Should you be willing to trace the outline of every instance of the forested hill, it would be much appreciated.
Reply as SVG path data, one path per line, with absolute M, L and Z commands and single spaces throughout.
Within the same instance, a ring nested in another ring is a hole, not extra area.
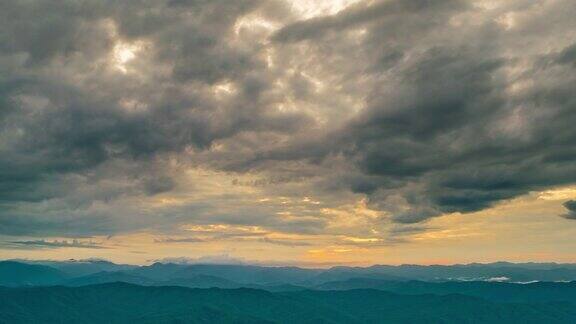
M 236 323 L 576 323 L 576 307 L 568 302 L 544 303 L 498 303 L 462 295 L 403 295 L 382 291 L 365 289 L 342 291 L 314 291 L 310 290 L 276 293 L 253 289 L 193 289 L 181 287 L 149 287 L 120 283 L 111 283 L 80 287 L 60 287 L 0 288 L 0 323 Z

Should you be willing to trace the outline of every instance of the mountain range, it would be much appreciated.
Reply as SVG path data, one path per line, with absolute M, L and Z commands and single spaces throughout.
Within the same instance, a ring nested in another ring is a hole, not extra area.
M 119 281 L 141 285 L 179 285 L 203 288 L 208 287 L 233 288 L 242 287 L 295 286 L 311 288 L 327 283 L 343 281 L 360 278 L 391 282 L 416 281 L 436 282 L 455 281 L 497 281 L 513 283 L 527 283 L 539 281 L 562 282 L 576 280 L 576 264 L 534 263 L 517 264 L 503 262 L 487 264 L 450 265 L 407 265 L 393 266 L 379 265 L 368 267 L 335 267 L 327 269 L 312 269 L 293 267 L 272 267 L 249 265 L 156 263 L 145 266 L 121 265 L 99 260 L 72 261 L 36 261 L 8 260 L 0 262 L 0 285 L 15 287 L 22 286 L 57 285 L 78 286 Z
M 357 267 L 335 267 L 327 269 L 309 269 L 294 267 L 270 267 L 251 265 L 190 264 L 156 263 L 145 266 L 121 265 L 99 260 L 42 261 L 0 260 L 0 323 L 124 323 L 130 321 L 146 323 L 421 323 L 576 323 L 576 280 L 576 266 L 569 264 L 504 263 L 457 265 L 446 266 L 440 265 L 426 266 L 416 265 Z

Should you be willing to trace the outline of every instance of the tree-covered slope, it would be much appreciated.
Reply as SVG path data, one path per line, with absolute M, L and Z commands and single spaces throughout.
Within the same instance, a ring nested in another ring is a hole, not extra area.
M 60 282 L 66 278 L 66 275 L 62 272 L 54 268 L 42 265 L 27 264 L 18 262 L 8 261 L 0 261 L 0 286 L 24 286 L 47 285 L 55 284 Z
M 147 287 L 117 283 L 94 286 L 75 287 L 0 288 L 0 323 L 124 323 L 128 322 L 149 323 L 426 323 L 572 323 L 576 321 L 576 309 L 571 303 L 537 304 L 512 304 L 491 302 L 476 298 L 459 295 L 438 296 L 434 295 L 401 295 L 375 290 L 325 291 L 306 291 L 275 293 L 251 289 L 192 289 L 180 287 Z

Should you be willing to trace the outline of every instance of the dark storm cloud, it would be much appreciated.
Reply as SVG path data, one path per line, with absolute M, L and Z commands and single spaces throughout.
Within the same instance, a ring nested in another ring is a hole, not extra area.
M 482 24 L 454 26 L 453 20 L 461 16 L 475 14 L 470 6 L 451 1 L 386 1 L 370 7 L 349 9 L 334 16 L 317 18 L 287 26 L 276 33 L 275 40 L 283 42 L 311 39 L 323 46 L 334 43 L 340 36 L 332 35 L 325 40 L 324 34 L 331 30 L 343 31 L 363 27 L 367 36 L 358 51 L 365 51 L 370 59 L 366 65 L 364 77 L 372 76 L 374 80 L 366 98 L 366 108 L 345 127 L 330 136 L 340 139 L 337 147 L 367 175 L 373 177 L 367 182 L 350 181 L 350 189 L 368 194 L 374 206 L 391 212 L 395 221 L 402 223 L 417 223 L 442 214 L 456 212 L 469 213 L 489 208 L 497 202 L 549 186 L 574 183 L 576 166 L 573 148 L 576 132 L 569 124 L 576 122 L 576 97 L 568 88 L 575 80 L 573 70 L 555 75 L 566 64 L 572 64 L 573 45 L 560 50 L 555 63 L 543 68 L 538 66 L 537 59 L 506 48 L 506 43 L 531 36 L 507 30 L 479 14 Z M 510 78 L 505 71 L 522 59 L 530 62 L 516 81 Z M 521 83 L 532 80 L 534 84 L 518 95 L 510 94 L 515 82 Z M 392 78 L 382 78 L 382 73 L 391 74 Z M 567 28 L 574 23 L 561 21 Z
M 285 232 L 316 234 L 330 227 L 331 220 L 320 211 L 347 203 L 339 199 L 350 192 L 368 197 L 369 207 L 385 212 L 393 222 L 405 224 L 418 223 L 446 213 L 479 211 L 528 192 L 576 182 L 576 97 L 572 86 L 576 80 L 574 40 L 557 34 L 576 29 L 572 14 L 576 5 L 568 0 L 534 6 L 526 0 L 512 1 L 495 9 L 485 9 L 481 2 L 453 0 L 362 1 L 336 14 L 298 21 L 289 4 L 279 1 L 57 1 L 11 1 L 0 3 L 0 234 L 48 236 L 68 234 L 78 236 L 103 235 L 153 228 L 168 232 L 181 223 L 255 225 Z M 218 196 L 204 194 L 213 187 L 185 182 L 187 169 L 195 167 L 236 173 L 240 179 L 233 187 L 255 184 L 243 192 L 261 192 L 261 196 L 243 200 L 240 193 Z M 174 192 L 195 201 L 164 207 L 159 198 Z M 289 208 L 304 196 L 322 196 L 322 204 Z M 291 202 L 263 205 L 256 198 L 293 198 Z
M 262 65 L 250 46 L 240 49 L 229 44 L 227 37 L 237 19 L 256 8 L 260 2 L 247 0 L 230 3 L 226 1 L 154 2 L 130 1 L 121 3 L 107 2 L 42 1 L 10 2 L 2 4 L 2 30 L 0 34 L 3 76 L 0 85 L 3 95 L 1 123 L 5 139 L 0 166 L 3 191 L 17 190 L 28 191 L 30 184 L 48 174 L 82 171 L 114 158 L 149 159 L 151 155 L 163 152 L 177 152 L 189 147 L 208 148 L 216 138 L 227 137 L 246 129 L 285 131 L 299 126 L 304 120 L 295 114 L 267 113 L 257 101 L 267 82 L 258 72 Z M 115 38 L 131 41 L 152 42 L 155 46 L 149 59 L 169 70 L 169 75 L 161 77 L 151 70 L 145 80 L 106 71 L 106 56 L 113 51 Z M 220 80 L 243 81 L 236 102 L 221 104 L 202 91 L 203 84 L 211 84 Z M 126 111 L 130 97 L 148 108 L 136 113 Z M 197 83 L 196 90 L 183 90 L 190 82 Z M 155 184 L 147 184 L 146 191 L 156 191 Z M 92 69 L 84 80 L 85 69 Z M 167 188 L 166 182 L 159 187 Z
M 262 7 L 269 12 L 282 7 L 253 0 L 237 1 L 126 1 L 122 2 L 104 1 L 83 2 L 69 1 L 19 1 L 3 2 L 0 6 L 0 95 L 0 195 L 2 232 L 23 233 L 37 231 L 27 229 L 26 221 L 48 231 L 53 227 L 75 227 L 82 231 L 82 222 L 93 223 L 94 233 L 101 233 L 99 219 L 109 219 L 110 215 L 97 215 L 80 220 L 66 216 L 83 214 L 76 206 L 62 206 L 61 215 L 49 220 L 23 207 L 24 202 L 37 203 L 67 195 L 61 187 L 61 176 L 76 174 L 97 180 L 101 168 L 113 161 L 126 160 L 134 166 L 125 171 L 141 189 L 129 185 L 122 190 L 156 195 L 174 189 L 176 183 L 168 175 L 142 173 L 162 155 L 175 154 L 187 150 L 208 150 L 215 140 L 230 137 L 242 131 L 291 132 L 307 123 L 307 117 L 301 114 L 276 112 L 267 108 L 272 99 L 267 97 L 269 77 L 258 51 L 259 43 L 231 42 L 234 25 L 245 15 Z M 123 45 L 131 42 L 141 47 L 142 55 L 130 62 L 139 73 L 126 74 L 114 67 Z M 215 98 L 210 87 L 221 80 L 231 83 L 237 88 L 234 96 L 227 100 Z
M 566 213 L 561 216 L 568 219 L 576 219 L 576 201 L 574 200 L 569 200 L 571 201 L 566 201 L 563 205 L 564 207 L 567 211 L 567 213 Z

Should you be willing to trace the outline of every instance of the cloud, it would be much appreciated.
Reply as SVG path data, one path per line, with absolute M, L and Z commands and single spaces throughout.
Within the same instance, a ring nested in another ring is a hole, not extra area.
M 170 190 L 174 189 L 175 185 L 175 184 L 174 180 L 168 177 L 160 177 L 162 178 L 151 179 L 145 182 L 145 192 L 149 195 L 154 195 L 170 191 Z
M 272 14 L 283 7 L 250 0 L 236 2 L 218 1 L 201 4 L 194 2 L 158 2 L 151 8 L 135 3 L 78 6 L 75 2 L 35 1 L 3 4 L 0 39 L 5 46 L 0 49 L 2 112 L 0 123 L 0 201 L 3 205 L 0 220 L 3 234 L 53 235 L 71 227 L 81 235 L 114 233 L 153 225 L 139 221 L 118 220 L 117 214 L 126 212 L 127 219 L 140 212 L 132 206 L 114 210 L 114 201 L 142 195 L 154 196 L 175 190 L 177 181 L 169 173 L 170 161 L 186 159 L 186 152 L 209 149 L 216 140 L 231 137 L 240 132 L 255 131 L 269 134 L 290 132 L 305 125 L 307 117 L 303 114 L 285 113 L 269 108 L 275 100 L 268 90 L 269 73 L 263 64 L 263 55 L 257 51 L 261 45 L 250 40 L 236 39 L 234 29 L 244 16 L 261 9 Z M 219 81 L 229 84 L 231 91 L 220 90 Z M 81 196 L 77 191 L 90 190 Z
M 284 246 L 292 247 L 305 246 L 309 246 L 313 245 L 313 244 L 309 242 L 296 240 L 280 239 L 276 239 L 265 237 L 258 240 L 260 242 Z
M 155 239 L 154 243 L 192 243 L 215 242 L 253 242 L 269 244 L 292 247 L 303 246 L 309 246 L 313 244 L 301 238 L 294 239 L 284 238 L 272 238 L 273 232 L 266 231 L 260 228 L 256 228 L 248 226 L 215 225 L 217 226 L 205 226 L 207 227 L 197 226 L 192 229 L 188 229 L 185 231 L 197 235 L 193 237 L 171 237 L 160 239 Z
M 574 182 L 574 154 L 565 144 L 576 138 L 576 133 L 568 129 L 567 120 L 573 120 L 574 96 L 568 93 L 565 85 L 573 81 L 573 73 L 558 73 L 570 57 L 572 43 L 558 44 L 552 55 L 549 49 L 533 47 L 534 55 L 528 56 L 515 43 L 535 36 L 529 30 L 540 23 L 541 14 L 529 6 L 500 7 L 496 10 L 484 10 L 449 1 L 437 2 L 437 7 L 426 1 L 390 1 L 364 8 L 358 6 L 332 16 L 317 18 L 287 26 L 276 33 L 276 40 L 285 43 L 296 40 L 309 39 L 315 43 L 292 45 L 312 48 L 326 46 L 333 50 L 334 56 L 342 55 L 343 68 L 336 68 L 335 73 L 349 73 L 345 66 L 363 62 L 362 76 L 368 89 L 354 89 L 365 95 L 365 107 L 340 129 L 333 130 L 329 137 L 336 138 L 331 154 L 343 154 L 367 177 L 350 180 L 349 189 L 368 195 L 373 207 L 392 213 L 392 219 L 399 223 L 417 223 L 448 213 L 469 213 L 489 208 L 495 204 L 535 190 Z M 515 28 L 493 22 L 504 15 L 513 13 L 524 17 Z M 359 58 L 347 63 L 345 54 L 337 52 L 343 44 L 356 47 Z M 549 14 L 571 7 L 566 1 L 547 8 Z M 538 61 L 547 57 L 560 57 L 556 62 L 543 67 Z M 362 42 L 345 34 L 355 30 L 362 33 Z M 510 68 L 522 71 L 512 77 Z M 567 20 L 561 20 L 564 25 L 574 25 Z M 327 32 L 335 29 L 340 32 L 332 34 Z
M 157 239 L 153 241 L 156 243 L 194 243 L 205 242 L 205 240 L 203 239 L 191 237 L 187 237 L 189 238 L 173 238 Z
M 570 200 L 563 203 L 564 208 L 567 210 L 567 213 L 566 213 L 561 216 L 567 219 L 576 219 L 576 201 L 574 200 Z
M 556 36 L 576 27 L 572 14 L 576 9 L 574 1 L 564 0 L 534 5 L 532 1 L 518 0 L 491 5 L 456 0 L 360 1 L 332 15 L 302 19 L 286 1 L 159 1 L 152 4 L 135 1 L 78 4 L 74 1 L 5 2 L 0 5 L 0 169 L 0 234 L 31 237 L 85 237 L 147 231 L 170 238 L 188 237 L 182 227 L 211 225 L 256 226 L 268 232 L 377 238 L 385 242 L 399 240 L 394 226 L 422 223 L 445 214 L 477 212 L 532 191 L 576 183 L 576 139 L 574 39 Z M 221 230 L 221 238 L 246 235 Z M 362 213 L 349 207 L 363 201 Z M 268 239 L 271 244 L 295 244 Z
M 390 17 L 412 16 L 424 13 L 431 13 L 442 15 L 456 11 L 460 11 L 468 7 L 467 2 L 459 0 L 442 0 L 438 1 L 418 0 L 400 1 L 402 0 L 396 0 L 392 1 L 363 1 L 356 4 L 337 14 L 325 17 L 317 17 L 302 21 L 286 26 L 275 33 L 273 37 L 275 41 L 286 42 L 291 42 L 304 40 L 321 38 L 325 33 L 332 31 L 339 31 L 351 29 Z
M 86 242 L 77 240 L 62 240 L 60 241 L 56 240 L 52 241 L 42 240 L 31 240 L 29 241 L 15 241 L 0 243 L 3 248 L 26 249 L 46 249 L 69 248 L 75 248 L 98 249 L 107 249 L 103 246 L 101 244 L 90 241 Z

